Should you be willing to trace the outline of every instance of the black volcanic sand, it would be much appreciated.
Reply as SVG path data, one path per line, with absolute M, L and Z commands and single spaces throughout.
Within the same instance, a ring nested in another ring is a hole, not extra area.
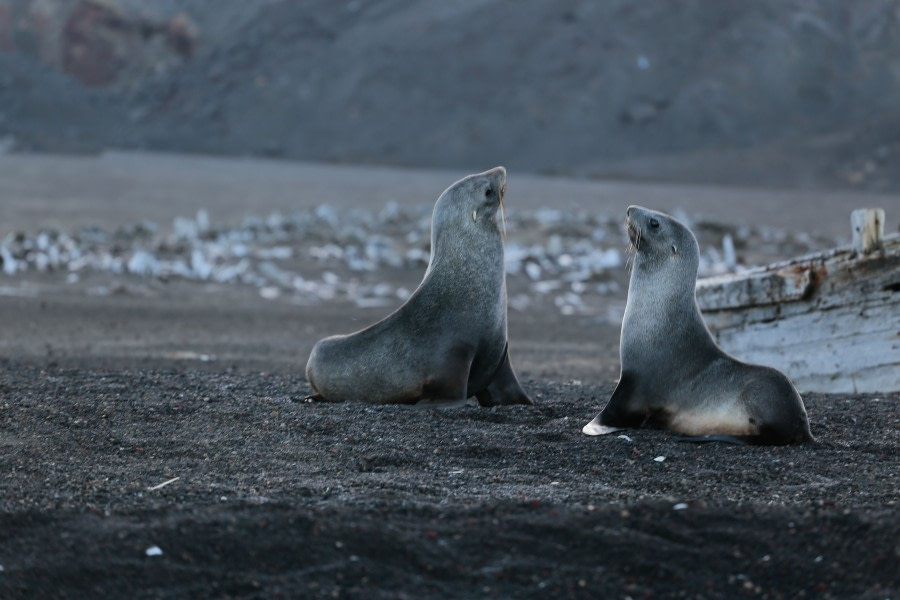
M 143 598 L 147 597 L 530 598 L 894 598 L 900 591 L 900 522 L 898 518 L 900 395 L 809 395 L 805 398 L 817 445 L 768 448 L 676 443 L 664 432 L 641 430 L 599 438 L 583 437 L 579 428 L 601 408 L 613 386 L 523 380 L 536 406 L 434 410 L 303 402 L 309 389 L 302 376 L 230 369 L 187 370 L 175 363 L 157 370 L 43 367 L 0 361 L 0 598 Z

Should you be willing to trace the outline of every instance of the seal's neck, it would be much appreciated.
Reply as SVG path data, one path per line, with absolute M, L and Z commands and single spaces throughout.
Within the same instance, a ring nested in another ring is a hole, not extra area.
M 697 261 L 692 261 L 685 257 L 648 257 L 638 254 L 635 258 L 629 280 L 629 297 L 633 291 L 643 293 L 652 291 L 652 295 L 670 300 L 682 298 L 688 296 L 693 299 L 698 269 Z
M 692 273 L 670 268 L 658 268 L 654 270 L 640 269 L 635 265 L 631 275 L 620 343 L 620 356 L 623 369 L 631 369 L 650 360 L 658 369 L 662 365 L 683 365 L 694 362 L 707 355 L 702 350 L 712 348 L 713 343 L 705 328 L 695 297 L 695 278 Z
M 482 273 L 495 278 L 498 272 L 502 275 L 504 267 L 504 248 L 499 232 L 494 222 L 493 227 L 485 223 L 485 230 L 445 232 L 441 234 L 432 233 L 432 248 L 426 275 L 439 270 L 448 270 L 460 275 Z
M 498 322 L 505 328 L 506 292 L 503 245 L 498 236 L 496 243 L 484 243 L 476 246 L 462 244 L 457 240 L 444 244 L 439 243 L 433 247 L 430 261 L 422 281 L 414 294 L 446 306 L 456 306 L 464 314 L 470 313 L 483 314 L 487 311 L 498 312 Z

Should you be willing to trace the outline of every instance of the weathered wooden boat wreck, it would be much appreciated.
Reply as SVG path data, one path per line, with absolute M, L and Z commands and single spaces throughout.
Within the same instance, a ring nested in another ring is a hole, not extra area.
M 775 367 L 785 372 L 801 392 L 852 393 L 879 393 L 900 391 L 900 235 L 883 236 L 884 211 L 879 208 L 854 211 L 851 218 L 854 240 L 852 245 L 739 273 L 700 279 L 697 284 L 697 300 L 708 326 L 722 348 L 741 360 Z

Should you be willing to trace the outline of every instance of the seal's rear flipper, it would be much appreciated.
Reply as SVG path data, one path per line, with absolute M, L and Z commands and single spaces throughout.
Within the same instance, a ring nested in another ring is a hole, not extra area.
M 324 402 L 322 403 L 333 402 L 327 399 L 319 393 L 314 393 L 305 397 L 301 401 L 305 403 L 309 403 Z M 338 401 L 334 401 L 335 403 Z
M 777 445 L 783 445 L 795 443 L 817 443 L 811 435 L 804 435 L 803 431 L 792 436 L 767 428 L 763 427 L 758 435 L 737 436 L 716 434 L 701 436 L 677 436 L 673 439 L 679 442 L 698 443 L 719 442 L 740 445 L 762 445 L 766 446 Z
M 698 436 L 675 436 L 674 440 L 678 442 L 693 443 L 707 443 L 716 442 L 733 444 L 738 445 L 745 445 L 752 444 L 751 437 L 753 436 L 736 436 L 712 434 L 714 435 Z
M 405 404 L 401 406 L 407 406 L 416 409 L 420 408 L 427 409 L 450 409 L 465 406 L 469 403 L 468 399 L 464 398 L 462 399 L 449 399 L 445 400 L 437 399 L 424 399 L 420 400 L 414 404 Z
M 535 404 L 521 387 L 511 365 L 508 354 L 508 349 L 506 349 L 502 360 L 493 378 L 486 388 L 475 395 L 479 405 L 484 406 L 509 405 L 518 404 L 531 405 Z

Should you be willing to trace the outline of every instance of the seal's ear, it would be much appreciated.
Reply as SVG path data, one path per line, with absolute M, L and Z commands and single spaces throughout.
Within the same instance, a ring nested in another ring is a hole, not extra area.
M 677 248 L 675 244 L 672 244 L 671 249 L 672 247 L 672 254 L 675 255 L 677 254 Z
M 473 222 L 477 222 L 477 209 L 473 210 L 472 216 Z

